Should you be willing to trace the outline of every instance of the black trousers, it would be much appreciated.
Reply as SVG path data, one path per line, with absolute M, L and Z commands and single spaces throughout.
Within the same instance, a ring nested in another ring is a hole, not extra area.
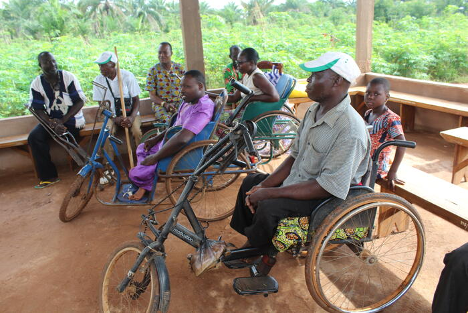
M 432 313 L 464 313 L 468 312 L 468 242 L 457 249 L 445 255 L 444 260 L 445 266 L 441 274 L 440 279 L 435 292 L 432 307 Z
M 48 181 L 54 179 L 58 177 L 57 169 L 51 159 L 50 152 L 50 146 L 49 142 L 52 138 L 45 128 L 39 123 L 30 133 L 28 137 L 28 143 L 31 149 L 32 154 L 35 162 L 36 170 L 38 174 L 41 181 Z M 75 128 L 68 127 L 68 131 L 77 139 L 79 135 L 79 129 Z
M 310 216 L 311 212 L 325 199 L 307 200 L 296 200 L 285 198 L 267 199 L 259 202 L 254 215 L 245 204 L 246 192 L 256 185 L 266 179 L 269 175 L 256 173 L 247 176 L 244 180 L 239 190 L 235 208 L 230 224 L 233 229 L 244 235 L 248 238 L 250 244 L 255 247 L 261 247 L 267 245 L 271 245 L 271 241 L 275 233 L 278 222 L 282 219 L 288 217 Z

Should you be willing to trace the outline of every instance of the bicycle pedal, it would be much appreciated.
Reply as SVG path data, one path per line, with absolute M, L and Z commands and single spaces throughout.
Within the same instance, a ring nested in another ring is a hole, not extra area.
M 256 277 L 243 277 L 235 278 L 233 282 L 233 287 L 236 292 L 240 295 L 254 295 L 261 294 L 267 296 L 271 293 L 278 293 L 278 283 L 274 277 L 270 276 L 258 276 Z

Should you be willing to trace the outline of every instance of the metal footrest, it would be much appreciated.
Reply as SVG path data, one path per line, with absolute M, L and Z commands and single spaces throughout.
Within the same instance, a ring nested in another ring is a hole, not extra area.
M 262 294 L 267 297 L 271 293 L 278 293 L 278 284 L 275 278 L 271 276 L 259 276 L 257 277 L 245 277 L 235 278 L 233 283 L 233 287 L 236 292 L 240 295 L 253 295 Z
M 250 261 L 246 261 L 242 259 L 237 260 L 223 261 L 223 264 L 230 269 L 241 269 L 253 266 L 259 264 L 261 260 L 261 257 L 257 257 L 259 258 Z

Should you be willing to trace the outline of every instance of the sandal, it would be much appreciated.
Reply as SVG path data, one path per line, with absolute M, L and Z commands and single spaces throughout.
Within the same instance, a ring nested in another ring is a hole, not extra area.
M 60 182 L 60 179 L 58 178 L 54 179 L 56 180 L 46 181 L 39 181 L 41 182 L 37 185 L 33 188 L 40 189 L 47 187 L 56 183 Z

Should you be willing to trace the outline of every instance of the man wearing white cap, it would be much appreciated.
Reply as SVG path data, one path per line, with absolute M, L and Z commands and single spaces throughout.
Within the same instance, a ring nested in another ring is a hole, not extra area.
M 369 162 L 370 140 L 363 119 L 350 104 L 348 88 L 360 74 L 360 70 L 353 59 L 348 54 L 333 52 L 323 54 L 318 59 L 299 65 L 303 69 L 311 73 L 306 90 L 308 97 L 316 103 L 309 108 L 302 121 L 289 155 L 279 167 L 270 175 L 260 174 L 249 175 L 244 181 L 240 189 L 231 225 L 237 231 L 246 236 L 248 240 L 244 247 L 250 246 L 259 247 L 271 244 L 278 222 L 286 217 L 310 216 L 311 212 L 326 198 L 333 196 L 342 199 L 346 198 L 350 186 L 359 184 L 367 170 Z
M 94 81 L 108 88 L 104 99 L 104 89 L 93 86 L 93 100 L 101 102 L 106 100 L 110 101 L 111 111 L 117 115 L 113 122 L 109 123 L 110 132 L 113 136 L 116 131 L 114 124 L 123 127 L 130 128 L 136 144 L 138 145 L 142 137 L 141 126 L 141 120 L 139 112 L 139 107 L 140 103 L 139 96 L 141 90 L 135 77 L 131 72 L 120 69 L 121 74 L 124 100 L 125 100 L 126 118 L 123 117 L 121 110 L 121 105 L 119 84 L 116 67 L 117 57 L 113 52 L 105 51 L 93 62 L 98 64 L 101 74 L 96 77 Z M 113 151 L 107 141 L 105 149 L 112 159 L 113 157 Z

